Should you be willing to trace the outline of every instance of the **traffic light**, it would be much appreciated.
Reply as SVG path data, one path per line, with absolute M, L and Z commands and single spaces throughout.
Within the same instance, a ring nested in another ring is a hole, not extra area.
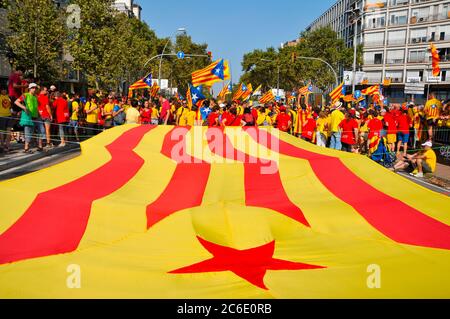
M 212 52 L 211 51 L 207 51 L 209 52 L 207 53 L 209 57 L 210 61 L 213 61 Z

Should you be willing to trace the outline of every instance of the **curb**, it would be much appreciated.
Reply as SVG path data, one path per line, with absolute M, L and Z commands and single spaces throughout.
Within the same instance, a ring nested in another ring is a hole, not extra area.
M 23 158 L 15 160 L 13 159 L 10 161 L 4 164 L 0 164 L 0 172 L 8 170 L 40 159 L 54 155 L 55 155 L 69 151 L 77 150 L 81 150 L 80 145 L 78 144 L 72 144 L 64 147 L 50 149 L 50 150 L 39 153 L 39 152 Z

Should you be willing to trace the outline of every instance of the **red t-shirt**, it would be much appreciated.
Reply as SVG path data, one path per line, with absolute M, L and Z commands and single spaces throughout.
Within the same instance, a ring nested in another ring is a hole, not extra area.
M 409 116 L 405 114 L 401 114 L 397 119 L 398 125 L 398 131 L 404 134 L 409 134 L 409 130 L 411 121 Z
M 56 123 L 60 124 L 69 122 L 69 117 L 70 119 L 69 112 L 68 101 L 61 97 L 57 98 L 54 102 L 54 106 L 56 110 Z
M 141 112 L 141 120 L 143 124 L 147 124 L 151 122 L 152 109 L 147 109 L 149 110 L 143 109 Z
M 369 140 L 376 136 L 380 137 L 381 133 L 382 128 L 383 130 L 383 125 L 382 121 L 377 118 L 373 118 L 375 119 L 371 119 L 368 123 L 369 132 L 368 137 Z
M 280 131 L 287 132 L 289 129 L 289 121 L 291 121 L 291 119 L 290 115 L 287 114 L 283 112 L 283 113 L 278 114 L 277 118 L 276 119 L 277 123 L 277 127 Z
M 348 120 L 344 119 L 340 124 L 339 127 L 343 128 L 342 129 L 341 142 L 344 143 L 351 145 L 355 145 L 356 143 L 355 135 L 354 133 L 354 129 L 358 129 L 358 124 L 356 120 L 352 119 Z
M 306 120 L 306 122 L 303 127 L 302 133 L 302 137 L 306 138 L 307 139 L 312 140 L 314 133 L 316 129 L 316 121 L 312 118 L 310 118 Z
M 8 79 L 8 90 L 9 96 L 13 97 L 14 98 L 18 98 L 22 95 L 22 91 L 21 88 L 14 88 L 13 84 L 20 85 L 21 83 L 21 78 L 19 74 L 15 72 L 11 74 Z
M 51 117 L 47 109 L 47 105 L 49 105 L 49 100 L 48 96 L 44 94 L 40 94 L 38 97 L 38 109 L 41 119 L 50 119 Z
M 393 115 L 394 114 L 388 113 L 385 114 L 384 118 L 385 124 L 387 128 L 387 134 L 396 134 L 397 132 L 397 124 Z
M 256 108 L 252 108 L 251 111 L 252 115 L 255 120 L 258 118 L 258 110 Z
M 209 127 L 214 127 L 219 125 L 216 122 L 217 118 L 218 120 L 219 114 L 215 112 L 213 113 L 211 113 L 208 117 L 208 123 Z

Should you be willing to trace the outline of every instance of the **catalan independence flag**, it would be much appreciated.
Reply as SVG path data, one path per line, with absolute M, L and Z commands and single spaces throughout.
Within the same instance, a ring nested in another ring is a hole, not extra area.
M 54 166 L 0 183 L 1 203 L 0 234 L 0 298 L 85 299 L 308 299 L 450 299 L 450 230 L 449 197 L 429 190 L 385 169 L 365 156 L 321 148 L 275 129 L 242 128 L 174 127 L 130 124 L 112 128 L 82 143 L 80 156 Z M 242 147 L 242 141 L 247 141 L 247 147 Z
M 271 102 L 275 99 L 275 95 L 273 94 L 272 90 L 270 90 L 262 96 L 259 101 L 259 103 L 264 104 Z
M 220 93 L 219 92 L 218 98 L 223 100 L 226 96 L 226 95 L 231 93 L 232 89 L 231 80 L 229 84 L 224 86 Z
M 247 92 L 248 88 L 247 87 L 244 83 L 241 83 L 238 89 L 235 93 L 233 97 L 233 101 L 236 101 L 240 99 L 245 92 Z
M 300 89 L 299 90 L 299 95 L 304 96 L 305 96 L 312 93 L 313 89 L 312 85 L 310 84 Z
M 157 96 L 160 90 L 160 88 L 157 82 L 154 82 L 151 88 L 150 93 L 151 97 L 153 97 L 153 98 Z
M 343 96 L 344 82 L 342 82 L 339 86 L 334 89 L 329 95 L 330 95 L 331 99 L 333 102 L 338 100 Z
M 247 90 L 244 92 L 243 93 L 240 98 L 244 101 L 250 98 L 253 93 L 253 88 L 251 83 L 247 85 Z
M 210 87 L 215 83 L 230 79 L 230 70 L 229 65 L 227 60 L 222 59 L 215 62 L 203 69 L 192 73 L 192 85 L 197 86 L 202 85 Z
M 361 90 L 362 95 L 369 95 L 367 96 L 379 95 L 380 93 L 380 85 L 374 85 L 362 90 L 362 92 Z
M 440 72 L 441 72 L 440 65 L 440 58 L 439 53 L 436 47 L 432 42 L 430 45 L 430 47 L 432 58 L 432 75 L 435 76 L 439 76 Z

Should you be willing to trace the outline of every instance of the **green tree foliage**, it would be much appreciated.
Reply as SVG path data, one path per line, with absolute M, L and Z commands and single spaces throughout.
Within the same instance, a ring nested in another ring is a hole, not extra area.
M 306 84 L 310 81 L 320 88 L 325 90 L 331 87 L 335 84 L 335 78 L 333 73 L 324 62 L 300 59 L 299 57 L 312 57 L 326 60 L 338 73 L 339 67 L 350 68 L 353 63 L 353 49 L 346 47 L 344 41 L 338 38 L 336 33 L 329 28 L 321 28 L 310 32 L 302 32 L 299 45 L 292 47 L 287 46 L 277 51 L 273 47 L 263 51 L 259 49 L 245 55 L 242 66 L 244 73 L 240 81 L 249 82 L 256 84 L 263 84 L 264 89 L 276 87 L 277 79 L 277 66 L 280 65 L 280 87 L 288 90 L 300 87 Z M 358 61 L 361 65 L 361 49 L 359 48 Z M 265 62 L 260 60 L 263 59 L 274 60 L 274 62 Z
M 45 81 L 59 76 L 61 71 L 60 59 L 62 47 L 65 37 L 64 17 L 58 11 L 55 7 L 52 0 L 28 0 L 26 1 L 16 0 L 10 2 L 8 13 L 9 28 L 11 33 L 7 38 L 8 45 L 15 54 L 17 64 L 33 71 L 34 77 Z

